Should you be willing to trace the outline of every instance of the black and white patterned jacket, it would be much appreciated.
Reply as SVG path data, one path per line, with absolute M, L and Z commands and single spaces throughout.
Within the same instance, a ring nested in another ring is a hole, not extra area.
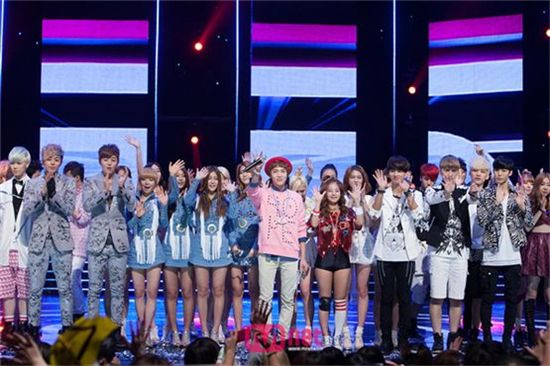
M 484 248 L 494 252 L 498 251 L 504 215 L 501 204 L 496 203 L 496 185 L 493 184 L 488 187 L 479 193 L 479 202 L 477 208 L 477 216 L 480 226 L 485 229 L 483 240 Z M 509 193 L 507 203 L 506 225 L 510 235 L 511 241 L 515 248 L 519 248 L 525 245 L 527 241 L 525 227 L 532 225 L 533 217 L 528 197 L 525 201 L 525 211 L 521 210 L 516 201 L 517 194 L 515 189 L 509 182 Z

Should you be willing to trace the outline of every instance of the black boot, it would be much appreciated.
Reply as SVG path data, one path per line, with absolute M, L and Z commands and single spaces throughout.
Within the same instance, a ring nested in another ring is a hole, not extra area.
M 28 333 L 38 344 L 41 340 L 40 339 L 41 335 L 40 326 L 34 326 L 31 324 L 29 324 L 28 329 L 29 329 Z
M 505 324 L 504 331 L 502 337 L 502 344 L 505 350 L 509 352 L 514 350 L 514 347 L 511 340 L 512 338 L 512 332 L 513 324 L 509 325 Z
M 114 334 L 115 345 L 114 346 L 116 352 L 122 352 L 128 349 L 128 342 L 122 335 L 120 331 L 121 330 L 116 330 Z
M 417 324 L 417 320 L 416 318 L 412 318 L 411 321 L 410 334 L 410 338 L 421 340 L 423 340 L 423 338 L 419 331 Z
M 491 329 L 489 328 L 483 328 L 483 342 L 488 345 L 492 343 L 493 340 L 492 339 Z
M 61 329 L 58 332 L 59 335 L 63 334 L 66 330 L 72 327 L 72 324 L 71 326 L 67 326 L 63 325 Z
M 14 323 L 12 322 L 5 322 L 3 326 L 2 333 L 1 331 L 0 338 L 3 340 L 5 340 L 7 336 L 13 333 L 15 329 L 14 327 Z
M 433 336 L 433 341 L 434 339 L 432 350 L 434 353 L 438 353 L 443 351 L 444 347 L 443 342 L 443 336 L 439 333 L 434 333 Z
M 524 300 L 524 309 L 525 319 L 527 331 L 527 341 L 529 346 L 532 347 L 535 345 L 536 338 L 535 333 L 535 299 Z
M 518 330 L 516 328 L 516 331 L 514 333 L 514 347 L 517 349 L 522 349 L 525 343 L 524 335 L 525 333 L 522 329 Z
M 469 332 L 469 342 L 472 343 L 476 343 L 480 340 L 478 340 L 479 334 L 480 333 L 478 328 L 471 328 Z
M 384 355 L 388 355 L 392 353 L 394 349 L 394 345 L 392 341 L 391 334 L 391 330 L 387 330 L 389 331 L 382 331 L 382 341 L 381 348 L 382 352 Z
M 20 321 L 18 325 L 17 331 L 22 334 L 25 334 L 29 332 L 29 326 L 27 321 Z
M 447 337 L 446 348 L 448 350 L 450 349 L 450 345 L 454 342 L 457 337 L 458 339 L 459 333 L 457 332 L 449 332 Z

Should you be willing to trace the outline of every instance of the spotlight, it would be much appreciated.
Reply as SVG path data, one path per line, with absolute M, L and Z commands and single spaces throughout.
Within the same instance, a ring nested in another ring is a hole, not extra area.
M 196 136 L 192 136 L 190 140 L 190 141 L 193 145 L 197 145 L 199 142 L 199 138 Z
M 416 89 L 415 86 L 410 86 L 408 89 L 409 94 L 414 95 L 416 93 Z
M 202 51 L 204 46 L 203 45 L 200 41 L 199 41 L 195 43 L 194 46 L 195 51 L 199 52 Z
M 550 39 L 550 28 L 548 28 L 545 33 L 548 39 L 549 37 Z

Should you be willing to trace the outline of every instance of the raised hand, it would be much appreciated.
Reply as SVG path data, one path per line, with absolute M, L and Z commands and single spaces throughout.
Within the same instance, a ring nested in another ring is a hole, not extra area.
M 389 184 L 385 175 L 383 171 L 379 169 L 377 169 L 373 175 L 373 176 L 376 181 L 379 190 L 384 190 L 388 188 Z
M 137 200 L 135 206 L 135 213 L 138 218 L 142 218 L 145 213 L 145 210 L 143 202 L 141 200 Z
M 21 334 L 17 332 L 12 333 L 14 334 L 8 334 L 6 341 L 16 352 L 15 356 L 13 360 L 16 364 L 30 365 L 39 366 L 46 366 L 47 364 L 42 355 L 40 348 L 32 338 L 29 334 Z
M 352 198 L 353 201 L 355 206 L 359 206 L 361 204 L 364 193 L 364 188 L 361 188 L 355 185 L 352 188 L 351 186 L 351 191 L 348 191 L 348 195 Z
M 201 180 L 207 177 L 208 175 L 208 169 L 205 167 L 204 167 L 199 170 L 197 168 L 196 176 L 195 174 L 195 179 L 200 180 Z
M 104 190 L 109 193 L 111 193 L 112 187 L 112 177 L 104 176 L 103 182 L 104 184 Z
M 146 339 L 148 338 L 150 331 L 150 327 L 148 330 L 145 326 L 145 320 L 141 324 L 135 327 L 132 326 L 130 330 L 131 334 L 131 343 L 128 348 L 129 348 L 131 352 L 136 358 L 140 356 L 144 353 L 145 349 Z
M 124 175 L 120 176 L 119 174 L 119 180 L 118 185 L 119 183 L 119 188 L 123 188 L 125 185 L 126 180 L 128 179 L 128 175 L 127 168 L 124 168 L 125 172 L 126 171 Z
M 223 184 L 223 189 L 226 191 L 231 193 L 236 191 L 237 190 L 237 186 L 235 182 L 227 181 Z
M 125 139 L 126 142 L 137 149 L 137 148 L 141 148 L 141 146 L 140 141 L 136 138 L 132 136 L 126 136 Z
M 170 176 L 176 176 L 176 175 L 180 170 L 184 170 L 185 168 L 185 163 L 183 160 L 179 159 L 174 162 L 175 163 L 170 162 L 168 168 L 168 169 Z
M 157 185 L 154 191 L 157 198 L 159 202 L 163 205 L 167 205 L 168 201 L 168 196 L 166 192 L 161 186 Z
M 249 152 L 245 152 L 242 156 L 242 162 L 245 163 L 249 163 L 253 161 L 253 158 L 251 153 Z
M 319 206 L 322 200 L 326 194 L 326 191 L 325 191 L 321 193 L 318 188 L 319 187 L 314 187 L 313 190 L 313 198 L 317 206 Z
M 272 308 L 269 303 L 269 302 L 264 301 L 263 299 L 259 299 L 257 304 L 253 312 L 252 317 L 252 325 L 261 325 L 266 324 L 269 318 L 270 313 L 271 315 Z
M 456 182 L 454 181 L 446 182 L 445 180 L 442 184 L 446 193 L 450 194 L 454 191 L 456 186 Z
M 403 192 L 407 192 L 410 188 L 411 184 L 410 183 L 407 179 L 404 179 L 400 184 L 400 188 L 402 191 Z
M 189 178 L 190 184 L 195 178 L 195 171 L 191 169 L 187 169 L 187 171 Z
M 527 199 L 527 195 L 523 186 L 516 185 L 516 192 L 517 194 L 515 198 L 517 204 L 523 212 L 527 209 L 525 203 Z
M 307 172 L 309 176 L 313 176 L 314 170 L 314 168 L 312 160 L 310 158 L 306 158 L 305 161 L 306 166 L 307 168 Z
M 484 156 L 484 150 L 482 146 L 478 144 L 475 145 L 475 150 L 476 154 L 480 156 Z
M 298 167 L 297 169 L 296 167 L 296 170 L 294 174 L 297 176 L 302 176 L 303 174 L 303 169 L 302 167 Z
M 471 186 L 470 184 L 469 192 L 470 194 L 475 195 L 481 191 L 483 187 L 476 184 L 472 182 Z

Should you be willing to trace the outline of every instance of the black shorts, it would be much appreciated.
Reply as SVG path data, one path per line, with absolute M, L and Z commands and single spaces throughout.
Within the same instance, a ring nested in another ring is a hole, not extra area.
M 336 255 L 332 250 L 328 250 L 324 257 L 321 257 L 320 253 L 318 253 L 315 263 L 315 268 L 317 268 L 333 272 L 343 269 L 351 268 L 351 262 L 350 264 L 349 254 L 344 251 L 340 246 L 336 251 Z

